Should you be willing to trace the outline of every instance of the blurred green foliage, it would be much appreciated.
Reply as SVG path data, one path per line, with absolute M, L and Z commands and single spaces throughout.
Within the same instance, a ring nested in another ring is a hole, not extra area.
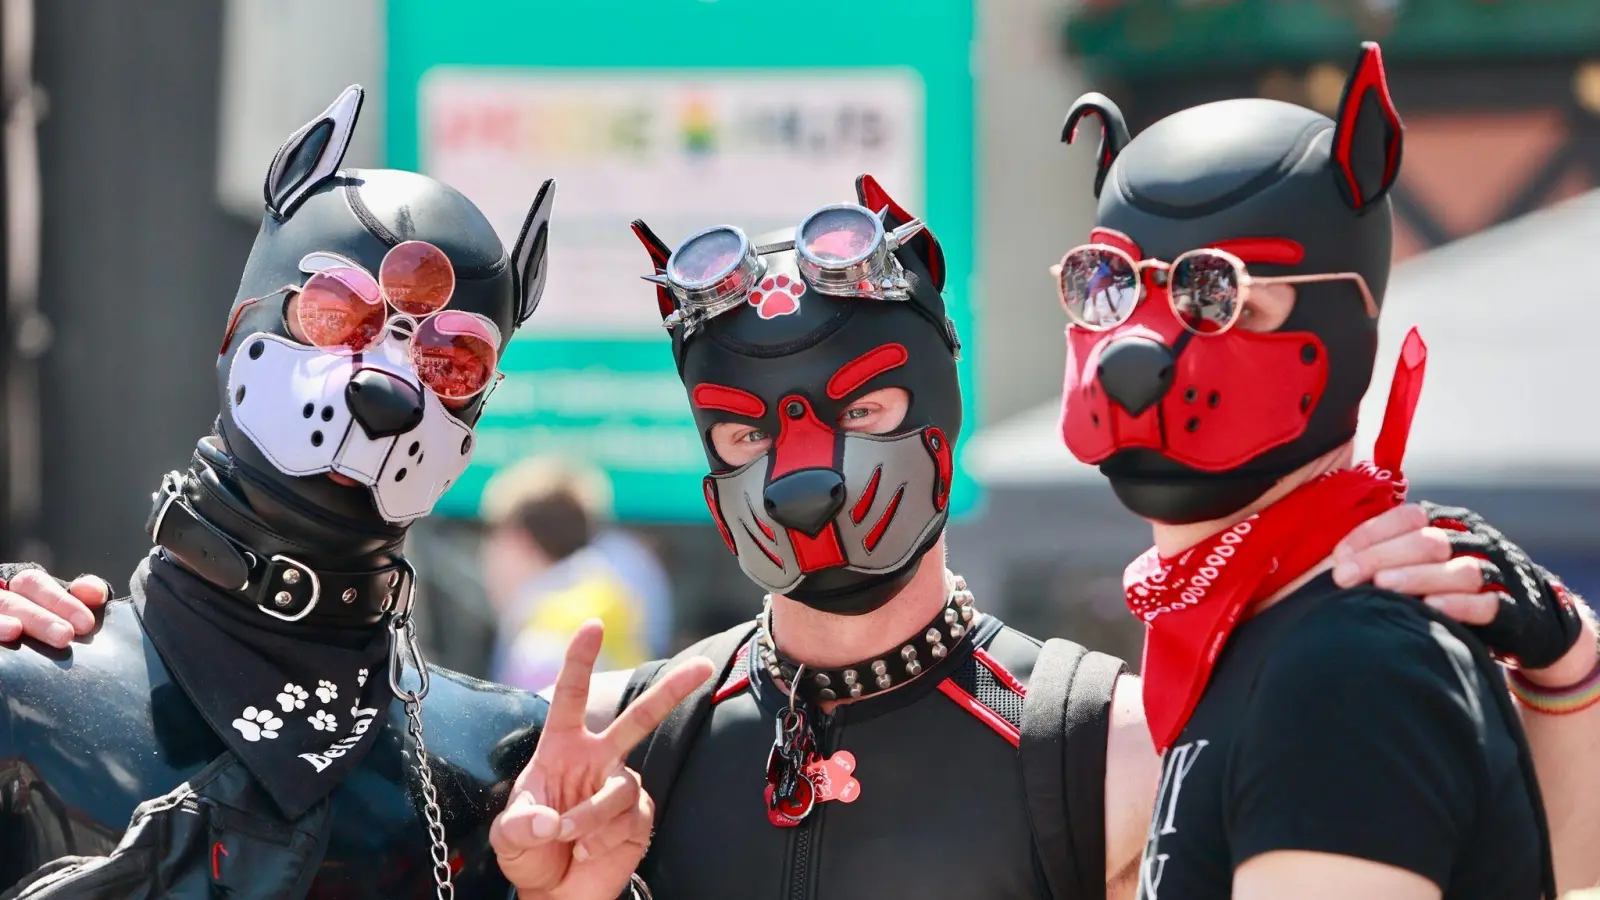
M 1379 40 L 1387 61 L 1428 61 L 1600 55 L 1600 0 L 1119 0 L 1083 0 L 1065 27 L 1066 48 L 1095 76 L 1131 80 L 1154 80 L 1222 70 L 1246 71 L 1274 65 L 1294 65 L 1320 61 L 1349 62 L 1361 40 Z

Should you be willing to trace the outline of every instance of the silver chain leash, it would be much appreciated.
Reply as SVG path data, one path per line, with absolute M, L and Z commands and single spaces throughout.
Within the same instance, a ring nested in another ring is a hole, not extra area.
M 454 900 L 454 888 L 449 863 L 449 849 L 429 765 L 420 714 L 421 706 L 419 702 L 407 700 L 405 704 L 409 732 L 416 744 L 418 759 L 417 771 L 420 777 L 424 808 L 431 845 L 434 878 L 438 900 Z
M 421 706 L 430 686 L 428 671 L 417 640 L 414 622 L 411 617 L 412 605 L 415 595 L 416 577 L 408 562 L 404 562 L 409 578 L 404 602 L 398 606 L 389 623 L 389 682 L 393 694 L 403 701 L 408 731 L 416 746 L 418 773 L 430 844 L 437 900 L 454 900 L 454 887 L 449 862 L 450 854 L 424 739 Z M 414 692 L 402 689 L 400 682 L 404 666 L 402 645 L 405 652 L 410 656 L 418 671 L 420 682 L 418 690 Z

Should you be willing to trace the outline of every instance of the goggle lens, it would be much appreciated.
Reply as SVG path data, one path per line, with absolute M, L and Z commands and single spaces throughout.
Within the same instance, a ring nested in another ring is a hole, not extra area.
M 367 273 L 358 269 L 340 267 L 313 274 L 300 290 L 295 302 L 297 320 L 304 339 L 309 343 L 327 352 L 344 355 L 361 352 L 372 346 L 382 333 L 387 317 L 387 310 L 378 286 Z
M 1241 266 L 1234 260 L 1215 251 L 1197 250 L 1183 255 L 1173 264 L 1169 279 L 1169 299 L 1173 312 L 1186 329 L 1198 335 L 1216 334 L 1230 329 L 1242 311 L 1240 302 Z
M 717 229 L 702 234 L 683 245 L 672 257 L 670 276 L 681 284 L 697 287 L 711 285 L 730 274 L 744 255 L 745 241 L 732 229 Z
M 378 282 L 384 296 L 399 311 L 417 318 L 443 309 L 453 295 L 455 277 L 452 265 L 443 251 L 429 243 L 418 241 L 407 241 L 397 245 L 388 252 L 380 265 Z
M 865 259 L 875 248 L 882 234 L 879 222 L 862 208 L 828 208 L 810 217 L 800 229 L 800 240 L 806 253 L 819 262 L 831 265 L 846 265 Z
M 494 374 L 500 338 L 497 329 L 481 316 L 460 311 L 446 310 L 422 320 L 417 327 L 410 345 L 413 364 L 421 381 L 443 399 L 458 400 L 472 397 L 485 388 Z
M 1112 328 L 1127 320 L 1132 315 L 1139 298 L 1140 286 L 1136 267 L 1129 256 L 1112 248 L 1088 246 L 1071 251 L 1062 261 L 1058 278 L 1060 296 L 1065 310 L 1074 323 L 1089 330 L 1100 331 Z

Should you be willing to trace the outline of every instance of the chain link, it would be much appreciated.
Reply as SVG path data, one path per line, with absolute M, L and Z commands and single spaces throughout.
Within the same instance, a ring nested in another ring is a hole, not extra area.
M 417 755 L 417 766 L 431 846 L 433 873 L 439 900 L 454 900 L 454 888 L 449 863 L 449 850 L 436 793 L 423 734 L 423 725 L 420 714 L 421 704 L 416 700 L 405 700 L 405 711 L 408 721 L 408 729 L 415 743 Z
M 424 738 L 421 715 L 422 701 L 429 691 L 429 678 L 426 662 L 418 645 L 411 609 L 415 588 L 415 573 L 411 570 L 404 599 L 389 622 L 389 660 L 388 673 L 391 691 L 403 702 L 408 731 L 415 744 L 424 815 L 426 820 L 438 900 L 454 900 L 454 888 L 450 866 L 450 853 Z M 405 690 L 400 683 L 407 654 L 418 670 L 419 684 L 417 691 Z

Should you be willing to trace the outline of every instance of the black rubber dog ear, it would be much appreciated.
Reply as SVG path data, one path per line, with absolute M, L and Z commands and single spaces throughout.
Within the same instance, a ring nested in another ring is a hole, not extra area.
M 1400 167 L 1403 138 L 1403 127 L 1389 93 L 1379 45 L 1372 42 L 1364 42 L 1339 104 L 1331 154 L 1331 163 L 1342 195 L 1349 206 L 1360 213 L 1386 195 L 1397 179 Z
M 516 322 L 519 326 L 531 316 L 540 302 L 547 278 L 547 252 L 549 225 L 555 193 L 555 180 L 549 179 L 542 184 L 530 208 L 512 254 L 513 270 L 516 276 L 518 304 Z
M 1101 127 L 1101 139 L 1098 151 L 1097 170 L 1094 185 L 1094 195 L 1099 196 L 1110 168 L 1115 159 L 1131 140 L 1129 131 L 1122 113 L 1117 105 L 1103 94 L 1092 92 L 1082 95 L 1074 104 L 1067 115 L 1061 134 L 1061 141 L 1068 144 L 1074 143 L 1080 122 L 1085 117 L 1092 115 L 1099 119 Z
M 630 224 L 634 233 L 644 246 L 651 259 L 654 269 L 653 276 L 646 279 L 656 284 L 658 309 L 663 321 L 676 310 L 676 302 L 665 281 L 665 275 L 672 251 L 666 245 L 643 220 L 635 220 Z
M 364 90 L 358 85 L 351 85 L 322 113 L 292 134 L 278 150 L 269 168 L 264 185 L 264 199 L 267 209 L 280 219 L 289 217 L 308 194 L 336 173 L 349 146 L 364 98 Z
M 917 219 L 902 208 L 870 174 L 862 174 L 856 181 L 858 203 L 875 213 L 886 210 L 883 219 L 885 229 L 891 231 Z M 942 247 L 930 229 L 925 226 L 902 245 L 919 259 L 928 273 L 935 291 L 942 292 L 945 282 L 946 267 Z

